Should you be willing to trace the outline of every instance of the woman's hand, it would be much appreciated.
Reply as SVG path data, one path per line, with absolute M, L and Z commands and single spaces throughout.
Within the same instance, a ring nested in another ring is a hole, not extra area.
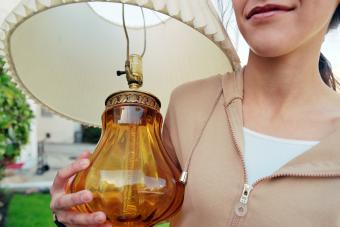
M 90 214 L 81 213 L 71 210 L 72 207 L 85 203 L 92 201 L 93 197 L 92 193 L 88 190 L 84 190 L 76 193 L 68 194 L 65 193 L 65 189 L 68 183 L 76 173 L 85 169 L 89 166 L 90 162 L 88 158 L 91 152 L 84 152 L 75 162 L 68 166 L 58 171 L 50 191 L 52 197 L 50 205 L 51 209 L 57 217 L 58 221 L 62 223 L 68 227 L 111 227 L 111 224 L 103 224 L 106 220 L 106 215 L 102 212 L 97 212 Z

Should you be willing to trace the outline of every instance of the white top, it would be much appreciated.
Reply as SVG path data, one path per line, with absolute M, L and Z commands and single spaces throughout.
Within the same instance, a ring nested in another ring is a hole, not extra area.
M 255 132 L 250 130 L 246 128 L 243 128 L 244 132 L 245 151 L 244 158 L 248 179 L 248 184 L 252 185 L 255 181 L 266 176 L 270 175 L 281 167 L 289 161 L 299 155 L 308 150 L 315 145 L 319 143 L 319 141 L 309 141 L 299 140 L 285 139 L 266 135 Z

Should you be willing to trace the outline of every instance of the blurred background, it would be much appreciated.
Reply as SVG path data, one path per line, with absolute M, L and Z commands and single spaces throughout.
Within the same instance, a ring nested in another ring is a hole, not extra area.
M 87 127 L 58 116 L 39 106 L 16 90 L 5 77 L 7 77 L 0 70 L 1 78 L 0 100 L 10 100 L 10 102 L 17 100 L 24 100 L 28 105 L 23 104 L 17 114 L 24 114 L 26 117 L 26 125 L 17 126 L 27 129 L 19 133 L 23 134 L 22 146 L 16 146 L 0 147 L 0 160 L 3 163 L 0 170 L 0 186 L 1 190 L 0 195 L 0 226 L 12 227 L 47 226 L 53 226 L 51 216 L 49 209 L 49 199 L 48 190 L 58 169 L 62 168 L 70 163 L 82 152 L 86 150 L 93 151 L 100 136 L 100 129 L 96 128 Z M 229 1 L 217 0 L 212 0 L 217 9 L 221 12 L 220 16 L 227 29 L 228 33 L 241 60 L 242 65 L 246 64 L 249 50 L 248 46 L 238 31 L 235 19 L 232 13 L 232 8 Z M 332 64 L 335 75 L 340 76 L 340 59 L 339 55 L 340 45 L 340 29 L 329 32 L 322 47 L 322 52 Z M 16 0 L 0 0 L 0 25 L 8 14 L 16 5 L 20 1 Z M 0 118 L 0 141 L 7 135 L 3 129 L 4 129 L 13 116 L 6 117 L 3 109 Z M 13 161 L 5 162 L 5 155 L 15 157 Z M 163 18 L 150 19 L 149 23 L 156 23 Z M 106 11 L 98 6 L 98 11 Z M 12 134 L 16 132 L 14 128 Z M 133 14 L 131 23 L 133 23 Z M 8 111 L 13 112 L 10 108 Z

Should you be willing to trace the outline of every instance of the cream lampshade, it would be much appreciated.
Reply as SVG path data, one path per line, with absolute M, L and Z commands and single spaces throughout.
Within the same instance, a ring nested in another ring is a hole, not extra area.
M 115 76 L 117 70 L 124 70 L 124 65 L 126 58 L 126 41 L 122 24 L 115 19 L 120 11 L 122 3 L 126 3 L 130 8 L 143 7 L 146 14 L 146 21 L 152 16 L 159 19 L 146 27 L 146 51 L 143 59 L 144 83 L 142 90 L 149 92 L 159 97 L 162 102 L 162 111 L 164 115 L 172 89 L 184 82 L 203 78 L 220 73 L 225 73 L 239 68 L 239 60 L 226 32 L 220 22 L 218 16 L 209 0 L 113 0 L 101 1 L 79 0 L 22 0 L 5 20 L 0 29 L 0 55 L 6 63 L 5 68 L 20 88 L 35 101 L 63 117 L 88 125 L 101 126 L 101 114 L 105 107 L 104 102 L 107 97 L 114 92 L 128 89 L 125 78 Z M 133 15 L 127 14 L 128 32 L 130 37 L 131 53 L 139 53 L 143 50 L 144 42 L 144 29 L 140 24 L 131 22 Z

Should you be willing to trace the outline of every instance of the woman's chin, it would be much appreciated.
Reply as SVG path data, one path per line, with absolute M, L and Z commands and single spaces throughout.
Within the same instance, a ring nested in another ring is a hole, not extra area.
M 296 45 L 292 42 L 286 38 L 285 37 L 284 39 L 282 35 L 277 35 L 274 37 L 269 38 L 268 36 L 264 35 L 256 35 L 249 39 L 248 40 L 248 44 L 253 52 L 259 56 L 266 57 L 276 57 L 287 54 L 288 53 L 295 48 L 296 48 Z M 294 40 L 294 37 L 292 37 L 292 40 Z
M 287 54 L 287 48 L 278 48 L 278 46 L 276 45 L 271 46 L 267 44 L 257 47 L 252 47 L 250 48 L 252 52 L 258 56 L 263 57 L 267 57 L 267 58 L 271 57 L 272 58 L 281 56 Z

